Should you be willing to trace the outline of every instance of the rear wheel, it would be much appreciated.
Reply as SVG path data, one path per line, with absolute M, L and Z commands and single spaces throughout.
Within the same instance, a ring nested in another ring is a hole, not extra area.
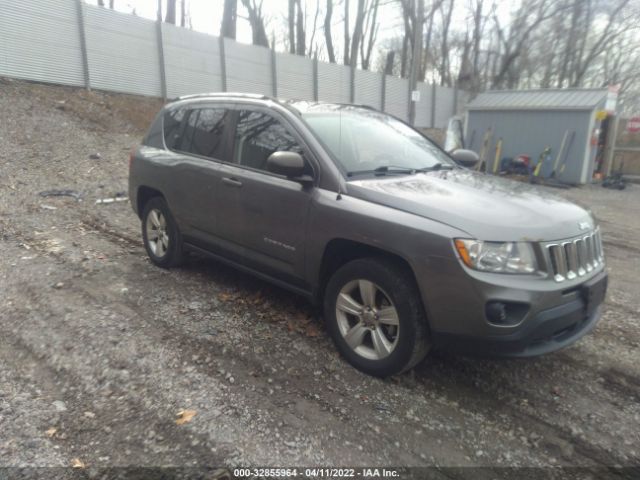
M 154 197 L 146 203 L 143 211 L 142 220 L 142 231 L 145 248 L 151 261 L 158 266 L 166 268 L 180 265 L 182 263 L 183 253 L 181 236 L 179 230 L 164 198 L 160 197 Z
M 383 377 L 399 373 L 411 368 L 424 358 L 429 348 L 427 324 L 419 294 L 412 276 L 405 269 L 386 259 L 366 258 L 352 261 L 337 270 L 328 283 L 325 296 L 324 309 L 328 329 L 338 349 L 351 364 L 365 373 Z

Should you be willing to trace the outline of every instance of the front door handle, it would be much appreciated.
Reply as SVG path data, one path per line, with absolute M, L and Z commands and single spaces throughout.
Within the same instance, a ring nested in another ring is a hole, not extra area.
M 237 178 L 227 177 L 223 177 L 222 180 L 223 184 L 227 185 L 227 186 L 239 188 L 242 187 L 242 182 L 236 179 Z

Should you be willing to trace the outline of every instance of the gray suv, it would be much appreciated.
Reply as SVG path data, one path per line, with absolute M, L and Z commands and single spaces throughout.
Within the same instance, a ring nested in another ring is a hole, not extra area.
M 184 96 L 162 108 L 142 143 L 130 156 L 130 193 L 133 209 L 141 219 L 144 244 L 152 262 L 161 267 L 178 266 L 185 250 L 197 251 L 305 296 L 323 308 L 327 328 L 340 352 L 353 366 L 371 375 L 386 376 L 404 371 L 421 361 L 431 347 L 498 356 L 534 356 L 568 346 L 591 330 L 599 319 L 607 284 L 600 233 L 591 214 L 578 206 L 528 185 L 464 169 L 429 139 L 400 120 L 370 108 L 351 105 L 279 101 L 264 96 L 228 93 Z

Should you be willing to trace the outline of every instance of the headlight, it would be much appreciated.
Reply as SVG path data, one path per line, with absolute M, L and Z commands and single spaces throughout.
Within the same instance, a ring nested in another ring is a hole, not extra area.
M 531 244 L 523 242 L 490 242 L 468 239 L 456 239 L 454 243 L 457 251 L 462 261 L 469 267 L 480 271 L 500 273 L 526 274 L 535 272 L 537 269 L 537 264 Z

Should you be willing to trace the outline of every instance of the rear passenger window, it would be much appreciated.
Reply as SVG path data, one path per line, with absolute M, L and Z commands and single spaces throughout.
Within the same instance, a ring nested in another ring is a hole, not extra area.
M 266 170 L 267 158 L 276 151 L 292 151 L 303 155 L 303 150 L 296 140 L 283 124 L 270 115 L 260 112 L 240 110 L 236 131 L 234 155 L 234 163 L 261 170 Z M 307 169 L 311 172 L 307 162 Z
M 197 111 L 198 115 L 194 125 L 193 134 L 190 147 L 187 151 L 199 155 L 206 156 L 211 158 L 222 159 L 224 145 L 223 136 L 226 116 L 228 112 L 224 109 L 215 109 L 205 108 Z
M 165 120 L 165 141 L 168 148 L 217 159 L 224 159 L 224 131 L 225 123 L 228 113 L 226 109 L 204 108 L 187 111 L 183 109 L 176 110 L 174 115 L 169 115 Z

